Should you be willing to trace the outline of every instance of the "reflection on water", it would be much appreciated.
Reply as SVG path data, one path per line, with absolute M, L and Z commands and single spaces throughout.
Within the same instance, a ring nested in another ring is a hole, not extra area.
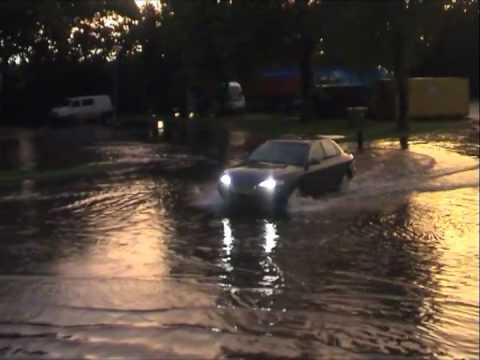
M 479 290 L 478 286 L 479 276 L 479 211 L 474 211 L 466 204 L 473 203 L 479 204 L 478 189 L 460 189 L 453 192 L 440 192 L 420 194 L 414 198 L 413 206 L 417 207 L 418 214 L 425 209 L 425 204 L 433 204 L 436 209 L 434 214 L 427 212 L 426 216 L 417 216 L 415 225 L 425 233 L 435 234 L 432 245 L 436 245 L 434 251 L 436 255 L 436 261 L 431 267 L 433 281 L 437 284 L 437 294 L 422 306 L 425 307 L 435 305 L 442 321 L 428 322 L 423 325 L 433 337 L 439 334 L 456 334 L 445 337 L 444 341 L 453 348 L 467 349 L 473 354 L 478 351 L 479 343 L 479 325 L 478 320 Z M 456 357 L 460 358 L 465 355 L 461 352 L 457 352 Z M 472 316 L 472 312 L 477 312 L 477 316 Z
M 228 358 L 425 359 L 478 358 L 479 260 L 478 158 L 455 153 L 448 142 L 425 143 L 414 138 L 408 151 L 399 151 L 398 141 L 378 143 L 358 156 L 358 174 L 348 190 L 318 199 L 293 198 L 286 217 L 270 218 L 246 213 L 226 214 L 217 208 L 218 197 L 203 189 L 212 189 L 217 173 L 190 171 L 188 176 L 178 176 L 174 170 L 196 165 L 196 158 L 168 157 L 170 173 L 135 168 L 129 172 L 113 172 L 106 177 L 44 185 L 28 182 L 0 193 L 0 358 L 150 358 L 213 359 Z M 164 158 L 148 145 L 132 143 L 93 146 L 91 153 L 131 161 L 132 157 Z M 194 188 L 198 197 L 210 199 L 204 203 L 190 199 Z
M 92 162 L 114 160 L 111 158 L 102 156 L 98 151 L 98 145 L 109 143 L 126 145 L 130 142 L 145 138 L 147 136 L 142 132 L 127 131 L 95 126 L 80 126 L 60 129 L 41 129 L 36 131 L 23 129 L 3 129 L 0 135 L 0 170 L 48 170 L 81 165 Z M 142 151 L 145 147 L 148 151 L 148 146 L 143 146 Z
M 234 240 L 233 233 L 231 227 L 230 222 L 228 219 L 224 219 L 223 222 L 223 231 L 224 235 L 223 240 L 225 255 L 222 259 L 223 264 L 226 271 L 229 272 L 233 271 L 233 267 L 231 265 L 231 254 L 233 247 Z
M 233 247 L 233 243 L 234 239 L 232 234 L 232 230 L 230 225 L 230 221 L 228 219 L 224 219 L 223 221 L 224 235 L 224 239 L 223 237 L 224 243 L 224 248 L 227 256 L 230 256 Z
M 22 132 L 19 138 L 18 159 L 19 165 L 22 170 L 32 170 L 35 166 L 35 150 L 30 136 L 24 132 Z
M 277 244 L 277 240 L 279 237 L 276 225 L 267 221 L 265 221 L 265 243 L 264 245 L 265 251 L 268 255 L 269 254 L 274 250 Z
M 154 276 L 164 276 L 169 274 L 168 257 L 168 247 L 169 235 L 164 231 L 170 227 L 170 220 L 165 209 L 161 209 L 155 199 L 147 199 L 152 195 L 152 191 L 168 191 L 168 187 L 160 183 L 145 180 L 134 182 L 130 184 L 119 184 L 100 189 L 86 198 L 78 199 L 67 206 L 56 210 L 59 214 L 72 211 L 76 218 L 68 219 L 66 223 L 80 222 L 80 227 L 77 231 L 83 235 L 83 241 L 91 242 L 96 245 L 71 257 L 68 262 L 62 262 L 57 272 L 62 273 L 75 274 L 81 276 L 94 276 L 109 274 L 116 277 L 137 277 L 146 278 Z M 124 228 L 127 223 L 129 228 Z

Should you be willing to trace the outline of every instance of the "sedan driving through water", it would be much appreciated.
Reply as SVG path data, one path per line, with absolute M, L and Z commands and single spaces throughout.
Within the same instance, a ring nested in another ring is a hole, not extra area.
M 354 176 L 355 170 L 353 155 L 345 153 L 342 148 L 330 138 L 323 137 L 315 140 L 270 140 L 258 147 L 242 164 L 225 170 L 219 180 L 218 188 L 222 197 L 228 205 L 244 203 L 249 204 L 253 201 L 279 209 L 283 209 L 287 204 L 290 196 L 296 189 L 303 195 L 315 197 L 323 193 L 340 188 Z

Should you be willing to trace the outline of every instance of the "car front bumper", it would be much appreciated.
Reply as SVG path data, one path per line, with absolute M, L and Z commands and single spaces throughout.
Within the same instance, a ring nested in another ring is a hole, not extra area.
M 218 190 L 223 199 L 229 204 L 232 205 L 259 206 L 266 206 L 268 207 L 277 205 L 282 203 L 286 200 L 288 200 L 288 193 L 284 187 L 280 187 L 271 191 L 257 187 L 246 190 L 239 190 L 232 187 L 227 187 L 221 184 L 218 185 Z

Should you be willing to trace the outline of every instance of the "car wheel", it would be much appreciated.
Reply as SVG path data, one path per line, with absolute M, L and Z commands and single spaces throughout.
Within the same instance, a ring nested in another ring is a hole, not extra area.
M 301 180 L 298 184 L 293 190 L 292 193 L 296 195 L 296 196 L 305 197 L 312 197 L 313 195 L 312 191 L 309 191 L 306 186 L 304 182 Z
M 350 163 L 348 167 L 347 174 L 350 180 L 351 179 L 354 177 L 356 171 L 355 170 L 355 166 L 353 162 L 351 163 Z
M 337 190 L 340 191 L 347 191 L 349 187 L 351 179 L 351 177 L 349 173 L 347 171 L 342 177 L 337 187 Z
M 299 186 L 295 186 L 291 187 L 275 199 L 275 208 L 278 210 L 286 210 L 288 206 L 289 201 L 292 196 L 299 196 L 300 191 Z

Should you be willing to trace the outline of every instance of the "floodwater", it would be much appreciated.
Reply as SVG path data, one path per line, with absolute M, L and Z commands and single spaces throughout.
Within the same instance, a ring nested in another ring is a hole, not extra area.
M 145 141 L 135 135 L 92 128 L 81 133 L 67 130 L 52 134 L 27 131 L 11 131 L 19 139 L 16 153 L 7 156 L 6 168 L 51 169 L 59 164 L 99 162 L 122 164 L 104 174 L 0 185 L 0 358 L 15 359 L 453 359 L 477 359 L 479 354 L 479 213 L 478 144 L 447 136 L 412 139 L 406 152 L 395 142 L 375 143 L 358 157 L 358 174 L 348 188 L 315 200 L 294 196 L 285 215 L 225 211 L 215 190 L 215 180 L 222 166 L 201 155 L 190 156 L 186 149 Z M 236 162 L 243 154 L 238 146 L 229 153 L 230 164 Z

